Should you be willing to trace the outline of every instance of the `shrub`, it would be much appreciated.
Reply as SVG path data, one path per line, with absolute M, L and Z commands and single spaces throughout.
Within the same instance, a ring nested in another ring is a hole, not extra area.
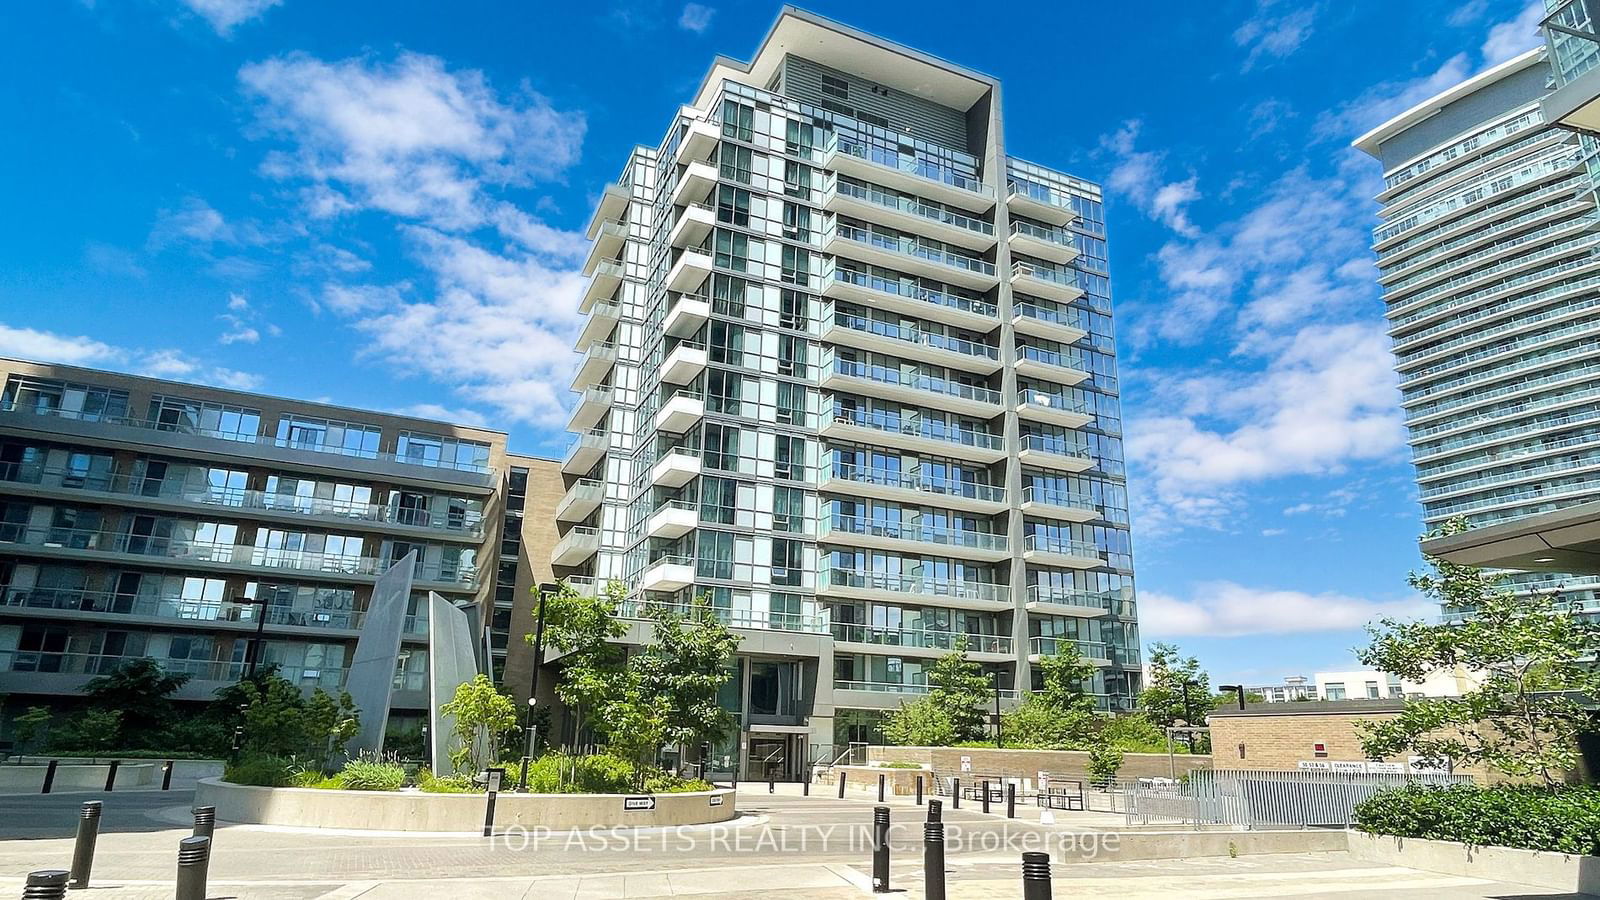
M 348 761 L 337 777 L 342 787 L 348 790 L 371 791 L 395 791 L 404 786 L 407 772 L 396 756 L 377 753 L 363 753 L 358 757 Z
M 436 776 L 430 771 L 426 769 L 420 769 L 417 776 L 417 786 L 422 792 L 451 794 L 472 793 L 477 791 L 470 777 L 464 776 Z
M 684 778 L 674 773 L 657 770 L 648 774 L 644 780 L 644 789 L 646 793 L 673 793 L 703 791 L 709 791 L 714 788 L 710 783 L 699 779 L 690 779 Z
M 1092 782 L 1095 786 L 1104 788 L 1110 786 L 1123 763 L 1123 751 L 1119 748 L 1107 745 L 1096 745 L 1089 750 L 1089 757 L 1087 766 Z
M 329 789 L 340 789 L 344 786 L 339 776 L 328 776 L 317 770 L 312 769 L 308 770 L 301 770 L 293 774 L 290 781 L 290 786 L 302 788 Z
M 223 780 L 234 784 L 258 786 L 277 787 L 289 786 L 301 771 L 292 758 L 264 755 L 254 755 L 241 758 L 238 762 L 225 766 Z
M 529 791 L 536 793 L 628 793 L 633 783 L 634 767 L 629 761 L 605 754 L 574 756 L 551 753 L 533 762 L 529 771 Z
M 1355 826 L 1365 832 L 1414 838 L 1453 841 L 1479 846 L 1497 846 L 1595 856 L 1600 854 L 1600 788 L 1589 786 L 1554 789 L 1522 785 L 1477 786 L 1468 784 L 1437 786 L 1411 785 L 1379 792 L 1356 807 Z
M 924 768 L 921 764 L 904 761 L 881 761 L 873 763 L 873 765 L 880 768 L 901 769 L 919 769 Z

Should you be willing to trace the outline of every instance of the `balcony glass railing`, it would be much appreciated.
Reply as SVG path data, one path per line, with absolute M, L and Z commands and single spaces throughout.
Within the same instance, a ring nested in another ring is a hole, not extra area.
M 1075 647 L 1079 655 L 1086 659 L 1110 659 L 1108 645 L 1104 642 L 1084 640 L 1062 637 L 1035 636 L 1030 639 L 1030 653 L 1035 655 L 1052 656 L 1064 651 L 1068 647 Z
M 1023 490 L 1022 498 L 1024 504 L 1035 503 L 1064 508 L 1074 508 L 1089 511 L 1098 511 L 1098 504 L 1092 495 L 1055 488 L 1032 485 L 1028 485 Z
M 1048 408 L 1054 410 L 1085 415 L 1091 415 L 1088 400 L 1068 395 L 1027 388 L 1018 390 L 1018 403 Z
M 837 193 L 879 206 L 972 232 L 979 235 L 992 235 L 994 231 L 993 225 L 981 219 L 959 213 L 942 206 L 926 203 L 914 198 L 883 191 L 871 186 L 836 180 L 832 186 Z
M 885 278 L 857 270 L 836 267 L 824 274 L 824 278 L 874 291 L 902 297 L 992 319 L 998 315 L 998 306 L 986 301 L 952 292 L 927 287 L 914 280 Z
M 918 695 L 928 693 L 929 685 L 921 683 L 883 682 L 861 681 L 835 679 L 834 690 L 863 691 L 877 693 L 893 693 Z M 1003 699 L 1015 699 L 1018 693 L 1013 689 L 1001 689 L 995 692 Z
M 1025 536 L 1024 545 L 1024 552 L 1036 552 L 1095 559 L 1103 559 L 1104 555 L 1100 548 L 1093 543 L 1036 532 Z
M 20 525 L 0 524 L 0 542 L 54 549 L 82 550 L 267 568 L 367 576 L 381 575 L 394 565 L 394 561 L 372 557 L 256 547 L 219 541 L 194 540 L 131 534 L 111 534 L 91 529 L 45 528 L 28 529 Z M 477 585 L 476 567 L 466 563 L 425 563 L 418 561 L 415 576 L 424 581 Z
M 778 611 L 734 608 L 711 605 L 706 607 L 717 621 L 734 628 L 827 634 L 829 630 L 828 618 L 824 615 L 792 613 Z M 657 610 L 679 615 L 689 615 L 697 612 L 696 608 L 688 604 L 659 602 L 648 600 L 627 600 L 618 606 L 616 614 L 618 618 L 647 619 Z
M 1017 349 L 1019 359 L 1025 359 L 1045 365 L 1081 373 L 1087 370 L 1082 354 L 1075 350 L 1059 351 L 1051 350 L 1031 345 L 1019 345 Z
M 1505 448 L 1495 447 L 1482 454 L 1471 456 L 1443 466 L 1418 468 L 1417 476 L 1419 480 L 1430 479 L 1469 469 L 1509 465 L 1540 458 L 1568 447 L 1593 445 L 1595 441 L 1593 435 L 1580 435 L 1547 443 L 1541 442 L 1535 445 Z M 1424 498 L 1456 490 L 1458 486 L 1465 487 L 1472 485 L 1472 481 L 1452 481 L 1433 486 L 1425 486 L 1418 494 Z
M 182 481 L 114 474 L 88 474 L 76 471 L 49 469 L 18 463 L 0 463 L 0 482 L 36 485 L 70 491 L 98 492 L 140 499 L 159 499 L 207 507 L 287 513 L 316 518 L 347 520 L 445 530 L 477 536 L 482 535 L 483 517 L 479 512 L 462 510 L 435 512 L 425 509 L 392 507 L 381 505 L 216 486 L 197 487 Z
M 1432 281 L 1445 274 L 1469 267 L 1482 260 L 1500 255 L 1519 247 L 1537 244 L 1551 235 L 1586 227 L 1590 224 L 1584 219 L 1567 219 L 1548 224 L 1505 241 L 1494 243 L 1467 255 L 1452 258 L 1436 266 L 1385 285 L 1385 296 L 1394 296 L 1418 285 Z M 1492 273 L 1495 268 L 1473 271 L 1466 279 L 1475 279 Z M 1406 299 L 1405 304 L 1422 299 L 1422 294 Z M 1465 283 L 1459 279 L 1450 283 Z
M 0 603 L 9 608 L 34 609 L 154 618 L 194 622 L 256 623 L 259 605 L 251 602 L 148 596 L 76 589 L 10 588 L 0 594 Z M 271 607 L 266 611 L 266 624 L 278 626 L 349 630 L 359 629 L 365 614 L 355 609 Z M 406 630 L 412 633 L 426 633 L 426 621 L 421 621 Z
M 997 451 L 1002 449 L 1003 439 L 998 435 L 937 421 L 862 410 L 835 410 L 833 420 L 837 423 L 872 429 L 883 432 L 946 442 L 953 444 Z
M 898 235 L 888 235 L 842 222 L 834 224 L 834 234 L 843 239 L 882 250 L 947 266 L 980 275 L 993 276 L 996 270 L 994 264 L 981 259 L 940 247 L 927 244 L 912 236 Z
M 1093 460 L 1093 454 L 1087 444 L 1064 437 L 1039 434 L 1023 434 L 1021 438 L 1021 449 L 1030 450 L 1051 455 L 1088 460 Z
M 602 428 L 594 428 L 578 436 L 568 449 L 565 459 L 571 461 L 580 449 L 595 450 L 603 452 L 609 449 L 609 432 Z
M 1485 380 L 1493 380 L 1506 374 L 1591 353 L 1600 347 L 1600 338 L 1590 338 L 1557 351 L 1536 354 L 1523 351 L 1569 337 L 1590 334 L 1595 330 L 1587 321 L 1563 327 L 1530 334 L 1509 343 L 1491 347 L 1408 373 L 1401 385 L 1403 402 L 1409 402 Z M 1473 362 L 1491 358 L 1497 361 L 1511 360 L 1500 367 L 1474 370 L 1460 376 L 1433 383 L 1424 388 L 1412 387 L 1417 383 L 1452 370 L 1458 370 Z
M 1006 496 L 1005 487 L 973 482 L 938 478 L 925 474 L 877 467 L 851 466 L 835 464 L 829 471 L 829 477 L 846 481 L 975 500 L 985 502 L 1004 503 Z
M 1394 341 L 1396 354 L 1407 354 L 1399 361 L 1403 367 L 1421 359 L 1432 358 L 1461 347 L 1486 343 L 1515 332 L 1526 332 L 1530 326 L 1557 319 L 1573 317 L 1581 313 L 1600 308 L 1600 296 L 1566 300 L 1535 313 L 1513 316 L 1506 321 L 1488 328 L 1470 329 L 1455 337 L 1407 352 L 1400 347 L 1404 343 L 1412 343 L 1411 337 Z M 1525 305 L 1536 306 L 1558 295 L 1577 292 L 1579 288 L 1600 285 L 1600 276 L 1594 276 L 1541 293 L 1536 300 L 1529 300 Z M 1467 356 L 1444 360 L 1431 368 L 1437 370 L 1455 368 L 1460 360 L 1493 356 L 1512 350 L 1515 346 L 1504 349 L 1491 346 Z M 1463 319 L 1458 321 L 1448 321 L 1429 329 L 1430 336 L 1450 330 L 1467 321 Z M 1471 317 L 1475 319 L 1497 314 L 1502 310 L 1491 307 Z M 1543 341 L 1544 336 L 1533 334 L 1528 343 Z
M 1063 228 L 1044 226 L 1018 219 L 1012 219 L 1010 227 L 1010 233 L 1015 236 L 1027 237 L 1049 243 L 1055 244 L 1067 249 L 1075 249 L 1075 244 L 1072 234 Z
M 1034 584 L 1027 587 L 1026 598 L 1028 602 L 1100 609 L 1121 615 L 1132 615 L 1133 602 L 1115 593 L 1082 591 L 1061 587 L 1039 584 Z
M 301 439 L 281 439 L 266 435 L 212 430 L 186 424 L 161 423 L 127 417 L 83 413 L 77 411 L 20 406 L 13 401 L 0 402 L 0 413 L 29 413 L 110 425 L 118 427 L 196 436 L 226 441 L 232 444 L 244 443 L 342 456 L 436 469 L 449 469 L 486 475 L 493 471 L 485 459 L 462 460 L 402 455 L 312 442 Z M 483 448 L 482 456 L 487 457 L 487 448 Z
M 1004 551 L 1008 545 L 1006 535 L 922 524 L 875 521 L 861 517 L 837 515 L 822 518 L 819 524 L 819 538 L 835 533 L 867 536 L 989 551 Z
M 1088 330 L 1081 311 L 1073 309 L 1053 309 L 1026 302 L 1019 302 L 1014 305 L 1014 313 L 1016 318 L 1028 318 L 1041 322 L 1081 331 Z
M 1008 198 L 1015 195 L 1069 211 L 1073 209 L 1070 197 L 1060 193 L 1043 184 L 1017 179 L 1008 179 L 1007 185 L 1008 191 Z
M 1060 287 L 1068 289 L 1078 289 L 1077 281 L 1075 275 L 1070 271 L 1023 260 L 1013 261 L 1012 268 L 1012 277 L 1031 277 L 1054 284 Z
M 891 592 L 923 597 L 941 597 L 991 602 L 1001 604 L 1010 603 L 1010 588 L 1004 584 L 929 576 L 878 572 L 835 567 L 825 563 L 818 571 L 819 591 L 830 585 L 838 587 Z
M 82 653 L 11 650 L 0 652 L 0 672 L 93 675 L 109 674 L 127 662 L 142 658 L 137 656 L 114 656 Z M 154 658 L 155 662 L 167 673 L 188 674 L 195 682 L 235 682 L 243 676 L 246 666 L 241 662 L 188 659 Z M 336 690 L 343 687 L 348 673 L 348 668 L 277 665 L 277 674 L 300 687 Z M 395 686 L 398 690 L 417 691 L 426 689 L 426 671 L 396 673 Z
M 836 310 L 832 319 L 834 325 L 857 331 L 981 359 L 999 360 L 999 348 L 988 344 L 921 329 Z
M 835 622 L 831 627 L 833 637 L 836 641 L 897 647 L 953 651 L 964 638 L 967 650 L 974 652 L 1008 654 L 1013 652 L 1013 638 L 1006 636 L 946 631 L 889 629 L 866 625 Z
M 1525 377 L 1517 381 L 1494 388 L 1461 395 L 1407 409 L 1405 420 L 1408 425 L 1466 406 L 1473 406 L 1499 398 L 1579 379 L 1590 382 L 1600 373 L 1600 363 L 1591 363 L 1584 365 L 1560 370 L 1533 377 Z M 1553 359 L 1524 365 L 1516 368 L 1523 369 L 1542 368 L 1553 363 Z
M 875 164 L 970 192 L 978 196 L 988 198 L 993 196 L 993 191 L 978 178 L 958 172 L 936 161 L 856 141 L 843 133 L 835 131 L 824 147 L 824 153 L 836 152 L 855 157 Z
M 834 359 L 834 371 L 839 375 L 863 379 L 887 385 L 911 388 L 984 404 L 999 405 L 1001 397 L 1000 392 L 989 388 L 967 384 L 940 377 L 904 372 L 898 368 L 842 359 Z

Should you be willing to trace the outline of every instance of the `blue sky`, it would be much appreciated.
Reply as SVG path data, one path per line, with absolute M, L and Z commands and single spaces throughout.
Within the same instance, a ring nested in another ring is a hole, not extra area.
M 746 59 L 776 15 L 776 4 L 600 0 L 591 3 L 256 0 L 66 0 L 0 9 L 0 121 L 0 184 L 8 209 L 0 247 L 0 352 L 488 424 L 510 431 L 515 449 L 555 456 L 562 451 L 583 227 L 599 188 L 618 173 L 633 143 L 654 143 L 719 52 Z M 1145 639 L 1177 641 L 1226 682 L 1351 667 L 1362 623 L 1376 615 L 1431 613 L 1405 586 L 1420 526 L 1368 242 L 1379 168 L 1348 142 L 1392 114 L 1536 43 L 1539 1 L 1235 0 L 1217 3 L 1013 3 L 1000 21 L 960 4 L 928 0 L 915 7 L 818 1 L 811 9 L 1002 78 L 1010 152 L 1105 184 Z

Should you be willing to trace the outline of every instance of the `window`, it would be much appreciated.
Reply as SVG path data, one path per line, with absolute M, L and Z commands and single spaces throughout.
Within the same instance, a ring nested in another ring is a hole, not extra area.
M 402 461 L 423 465 L 483 472 L 488 470 L 490 446 L 484 443 L 415 432 L 401 432 L 397 438 L 396 456 Z
M 724 136 L 747 142 L 753 141 L 754 137 L 753 125 L 754 109 L 737 103 L 730 99 L 725 99 L 723 105 L 723 113 L 722 132 Z
M 848 84 L 846 80 L 824 73 L 820 73 L 821 91 L 826 94 L 845 100 L 849 100 Z
M 40 379 L 19 375 L 10 375 L 0 399 L 0 409 L 37 412 L 43 414 L 54 413 L 67 417 L 95 421 L 106 418 L 122 418 L 128 415 L 129 396 L 126 391 L 49 379 Z
M 1327 683 L 1325 691 L 1325 699 L 1332 701 L 1346 699 L 1345 685 L 1342 683 Z
M 246 407 L 157 395 L 150 400 L 148 420 L 159 429 L 202 434 L 227 440 L 254 442 L 260 431 L 260 411 Z
M 717 217 L 719 221 L 728 223 L 741 227 L 750 227 L 750 192 L 730 185 L 720 185 L 718 189 Z
M 1366 681 L 1365 686 L 1367 699 L 1381 699 L 1378 681 Z
M 724 143 L 719 154 L 720 160 L 719 168 L 721 177 L 745 184 L 752 184 L 753 155 L 749 148 Z
M 276 436 L 278 445 L 306 450 L 369 458 L 377 458 L 381 430 L 375 426 L 293 415 L 286 415 L 279 421 Z

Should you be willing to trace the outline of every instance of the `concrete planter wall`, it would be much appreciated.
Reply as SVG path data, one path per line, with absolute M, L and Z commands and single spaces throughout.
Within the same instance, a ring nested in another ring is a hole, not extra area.
M 886 794 L 910 796 L 915 794 L 916 779 L 920 775 L 924 780 L 924 792 L 931 797 L 936 791 L 933 773 L 926 769 L 914 769 L 842 765 L 819 771 L 816 776 L 818 785 L 836 785 L 839 774 L 845 774 L 847 791 L 858 790 L 876 792 L 879 774 L 885 776 L 885 786 Z
M 61 766 L 74 765 L 103 765 L 114 759 L 118 760 L 122 769 L 135 765 L 154 765 L 155 774 L 152 784 L 159 786 L 162 770 L 167 760 L 145 758 L 131 759 L 120 757 L 76 757 L 24 756 L 17 760 L 23 765 L 45 766 L 54 758 Z M 220 759 L 174 759 L 172 787 L 192 787 L 202 778 L 222 777 L 226 762 Z M 123 786 L 120 768 L 117 787 Z M 104 777 L 102 773 L 101 781 L 95 788 L 103 787 Z
M 1540 886 L 1560 891 L 1600 896 L 1600 857 L 1579 856 L 1504 847 L 1474 847 L 1461 843 L 1370 834 L 1352 830 L 1347 837 L 1350 855 L 1354 859 L 1441 873 Z
M 195 804 L 216 806 L 218 819 L 223 822 L 345 829 L 430 832 L 481 832 L 485 816 L 486 794 L 431 794 L 414 791 L 378 792 L 242 786 L 207 777 L 198 783 Z M 694 825 L 726 821 L 736 816 L 734 790 L 718 789 L 712 791 L 649 795 L 655 800 L 654 809 L 627 808 L 625 795 L 500 793 L 497 800 L 495 827 L 515 826 L 561 830 L 601 827 L 652 827 Z
M 63 760 L 58 766 L 52 786 L 52 792 L 103 791 L 109 771 L 109 765 L 76 763 Z M 40 793 L 47 769 L 46 764 L 0 765 L 0 793 Z M 160 787 L 160 765 L 146 761 L 120 763 L 113 789 L 135 789 L 153 786 Z

